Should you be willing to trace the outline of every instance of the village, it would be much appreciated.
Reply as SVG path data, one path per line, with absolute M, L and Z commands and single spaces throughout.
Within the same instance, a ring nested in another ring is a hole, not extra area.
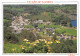
M 52 26 L 48 27 L 50 26 L 46 27 L 46 25 L 52 25 L 52 22 L 47 21 L 49 22 L 45 22 L 42 20 L 36 20 L 32 21 L 29 19 L 25 19 L 21 16 L 15 16 L 11 19 L 13 20 L 10 27 L 14 28 L 13 29 L 12 32 L 15 34 L 21 33 L 22 30 L 25 29 L 34 33 L 35 36 L 38 37 L 36 35 L 38 34 L 42 37 L 48 40 L 51 40 L 52 39 L 54 34 L 56 34 L 56 29 L 60 29 L 53 26 Z M 72 39 L 76 39 L 76 35 L 75 37 L 72 35 L 70 36 L 63 33 L 59 35 L 57 35 L 58 40 L 59 39 L 60 40 L 64 39 L 67 40 Z M 39 27 L 39 25 L 42 25 L 42 27 Z M 31 25 L 31 26 L 30 27 L 30 25 Z M 43 27 L 43 25 L 44 25 L 44 26 Z M 26 28 L 26 26 L 27 26 L 27 27 Z M 58 34 L 59 34 L 59 33 L 58 32 Z

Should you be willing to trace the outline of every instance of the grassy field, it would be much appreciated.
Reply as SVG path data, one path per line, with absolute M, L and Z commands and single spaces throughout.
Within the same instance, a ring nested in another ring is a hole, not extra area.
M 40 28 L 47 27 L 52 27 L 50 28 L 54 27 L 59 28 L 62 26 L 58 25 L 46 25 L 38 24 L 39 29 Z
M 60 28 L 62 26 L 58 25 L 47 25 L 44 27 L 53 27 Z
M 63 28 L 61 29 L 56 29 L 57 32 L 60 33 L 60 34 L 65 32 L 66 35 L 70 35 L 77 36 L 77 30 L 73 29 Z
M 20 45 L 17 44 L 7 43 L 5 44 L 4 45 L 4 53 L 15 53 L 13 52 L 17 53 L 21 53 L 21 50 Z
M 39 24 L 38 23 L 38 28 L 42 28 L 46 25 Z
M 25 28 L 32 28 L 34 26 L 30 25 L 24 25 Z

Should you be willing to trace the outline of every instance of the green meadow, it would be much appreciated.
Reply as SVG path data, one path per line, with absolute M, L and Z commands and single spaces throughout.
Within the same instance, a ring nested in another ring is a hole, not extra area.
M 59 34 L 63 33 L 67 35 L 70 35 L 77 36 L 77 30 L 73 29 L 63 28 L 59 28 L 61 29 L 56 29 L 56 32 L 61 33 Z

